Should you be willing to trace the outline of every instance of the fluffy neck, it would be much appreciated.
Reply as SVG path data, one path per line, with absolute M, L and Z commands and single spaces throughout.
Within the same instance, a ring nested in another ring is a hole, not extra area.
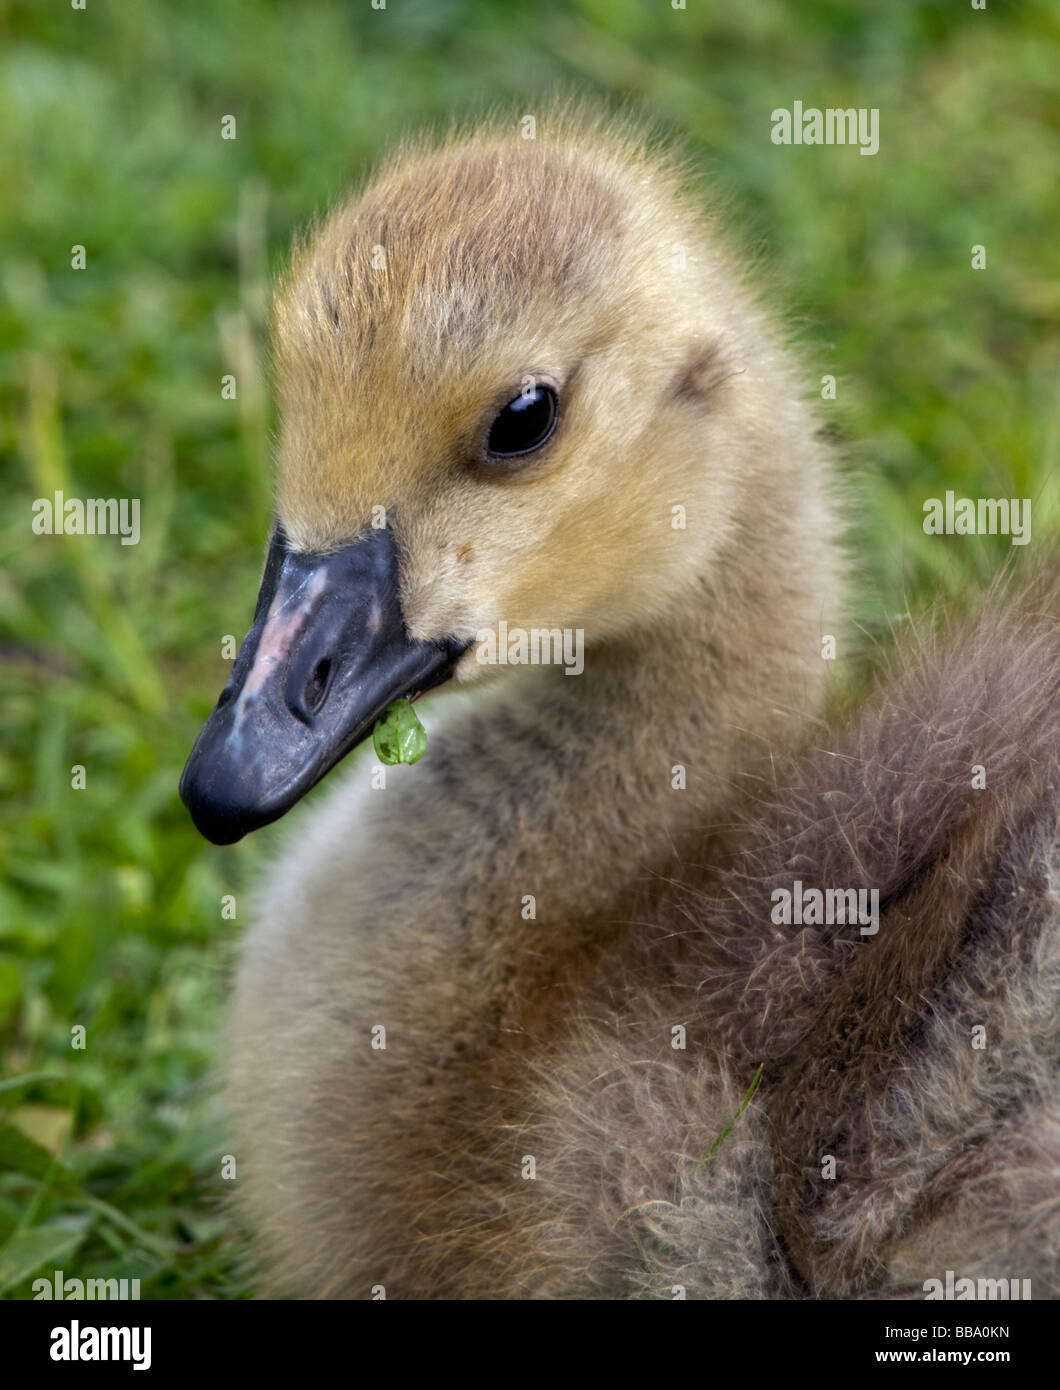
M 477 699 L 461 715 L 444 721 L 423 769 L 432 769 L 418 796 L 420 810 L 450 833 L 467 834 L 483 856 L 471 879 L 476 895 L 491 884 L 500 902 L 515 892 L 547 899 L 564 919 L 623 900 L 632 877 L 660 868 L 687 838 L 702 853 L 702 834 L 726 816 L 734 774 L 749 771 L 797 741 L 806 721 L 819 713 L 829 663 L 821 657 L 821 635 L 837 632 L 837 557 L 834 543 L 818 523 L 826 502 L 808 491 L 791 495 L 769 534 L 738 526 L 711 566 L 665 620 L 629 638 L 586 651 L 584 673 L 567 677 L 560 668 L 516 669 Z

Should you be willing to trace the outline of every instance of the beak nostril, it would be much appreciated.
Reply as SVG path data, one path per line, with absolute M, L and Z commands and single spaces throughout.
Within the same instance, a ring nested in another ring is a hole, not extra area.
M 316 714 L 323 703 L 325 698 L 332 664 L 330 658 L 324 658 L 317 663 L 305 687 L 304 698 L 305 705 L 311 714 Z

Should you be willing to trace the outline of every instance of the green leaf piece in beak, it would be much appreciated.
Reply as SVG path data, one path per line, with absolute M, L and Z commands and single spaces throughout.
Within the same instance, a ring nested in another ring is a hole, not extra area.
M 375 725 L 373 731 L 373 744 L 377 755 L 383 764 L 416 763 L 425 754 L 427 746 L 427 735 L 414 710 L 412 703 L 407 699 L 400 699 L 390 704 L 383 716 Z

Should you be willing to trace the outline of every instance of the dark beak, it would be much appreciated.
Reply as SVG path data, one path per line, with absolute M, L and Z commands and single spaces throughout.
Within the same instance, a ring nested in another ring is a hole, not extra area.
M 180 794 L 200 832 L 214 844 L 229 844 L 280 817 L 368 734 L 392 700 L 424 692 L 448 679 L 467 642 L 414 640 L 407 634 L 398 598 L 398 549 L 389 528 L 370 530 L 342 550 L 328 554 L 292 553 L 279 527 L 270 546 L 254 618 L 217 705 L 195 743 L 180 781 Z

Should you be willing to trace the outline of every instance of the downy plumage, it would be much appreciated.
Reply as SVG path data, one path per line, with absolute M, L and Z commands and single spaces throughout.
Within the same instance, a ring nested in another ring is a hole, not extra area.
M 379 786 L 361 760 L 304 816 L 268 876 L 238 971 L 229 1064 L 243 1208 L 263 1254 L 268 1290 L 320 1297 L 526 1297 L 855 1295 L 905 1291 L 957 1264 L 1055 1283 L 1057 1134 L 1055 1074 L 1057 641 L 1055 589 L 985 619 L 971 645 L 949 655 L 930 647 L 842 733 L 825 727 L 823 637 L 842 634 L 840 549 L 832 463 L 790 353 L 667 155 L 624 126 L 557 113 L 538 120 L 535 140 L 488 125 L 438 145 L 408 145 L 298 250 L 277 305 L 278 521 L 255 626 L 181 787 L 203 831 L 224 843 L 277 816 L 365 734 L 387 701 L 451 678 L 457 692 L 427 706 L 428 757 Z M 880 933 L 773 926 L 767 889 L 794 877 L 823 886 L 880 888 Z M 482 666 L 474 641 L 499 625 L 585 631 L 585 670 Z M 555 432 L 525 456 L 493 456 L 491 421 L 520 398 L 559 402 Z M 724 1142 L 708 1157 L 761 1064 L 762 1084 Z M 972 763 L 987 767 L 987 789 L 971 791 Z M 982 1022 L 989 1046 L 973 1051 L 969 1029 Z M 827 1153 L 837 1160 L 835 1181 L 818 1178 Z

